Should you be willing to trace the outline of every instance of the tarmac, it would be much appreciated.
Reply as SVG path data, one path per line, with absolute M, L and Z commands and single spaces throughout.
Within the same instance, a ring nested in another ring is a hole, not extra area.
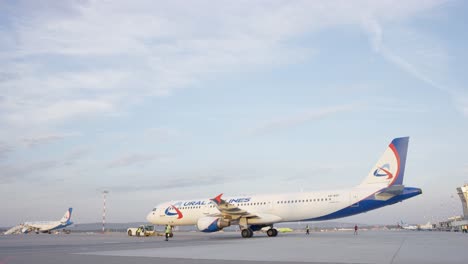
M 37 264 L 114 263 L 166 263 L 170 264 L 193 263 L 222 264 L 271 263 L 275 264 L 296 262 L 303 263 L 401 263 L 468 263 L 468 234 L 449 232 L 398 231 L 361 231 L 357 236 L 351 231 L 329 232 L 311 232 L 310 236 L 302 233 L 288 233 L 280 234 L 276 237 L 268 237 L 262 233 L 257 233 L 251 238 L 242 238 L 238 232 L 222 232 L 209 234 L 190 232 L 176 232 L 173 238 L 166 242 L 163 237 L 129 237 L 124 233 L 93 234 L 79 233 L 51 235 L 47 234 L 35 234 L 0 236 L 0 264 L 33 263 Z

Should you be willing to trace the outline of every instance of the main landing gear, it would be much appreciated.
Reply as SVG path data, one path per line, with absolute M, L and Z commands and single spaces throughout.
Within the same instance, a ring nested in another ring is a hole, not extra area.
M 253 231 L 249 228 L 245 229 L 244 228 L 241 232 L 242 237 L 245 238 L 249 238 L 253 236 Z
M 269 237 L 273 237 L 277 236 L 278 232 L 277 229 L 272 228 L 268 230 L 267 229 L 267 234 Z
M 248 228 L 246 229 L 242 229 L 241 234 L 243 238 L 249 238 L 253 236 L 253 232 L 252 229 Z M 266 231 L 268 232 L 266 232 L 269 237 L 274 237 L 278 235 L 278 231 L 275 229 L 273 228 L 271 228 Z

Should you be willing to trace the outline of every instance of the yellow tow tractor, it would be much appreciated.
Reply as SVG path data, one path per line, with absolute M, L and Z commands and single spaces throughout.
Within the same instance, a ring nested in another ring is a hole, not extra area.
M 155 229 L 153 225 L 142 225 L 137 228 L 128 228 L 127 231 L 128 236 L 152 236 L 156 235 Z

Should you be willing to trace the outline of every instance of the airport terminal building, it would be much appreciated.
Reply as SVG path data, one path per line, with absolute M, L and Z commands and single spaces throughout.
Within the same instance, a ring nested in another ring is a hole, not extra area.
M 439 230 L 454 231 L 459 231 L 468 232 L 468 206 L 467 202 L 468 198 L 468 184 L 464 184 L 463 186 L 456 188 L 458 194 L 462 203 L 463 215 L 449 218 L 448 221 L 442 222 L 439 223 L 439 227 L 438 228 Z

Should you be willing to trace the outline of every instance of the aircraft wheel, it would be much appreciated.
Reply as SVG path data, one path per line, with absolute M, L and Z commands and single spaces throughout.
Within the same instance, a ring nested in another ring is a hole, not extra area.
M 274 233 L 275 229 L 270 229 L 267 231 L 267 235 L 270 237 L 274 237 L 275 235 L 275 231 Z
M 128 236 L 132 236 L 132 231 L 130 229 L 128 232 Z
M 271 229 L 273 230 L 273 237 L 275 237 L 279 234 L 278 233 L 277 229 L 273 229 L 275 228 Z
M 249 238 L 253 236 L 253 231 L 249 228 L 247 229 L 243 229 L 241 232 L 242 237 L 245 238 Z

